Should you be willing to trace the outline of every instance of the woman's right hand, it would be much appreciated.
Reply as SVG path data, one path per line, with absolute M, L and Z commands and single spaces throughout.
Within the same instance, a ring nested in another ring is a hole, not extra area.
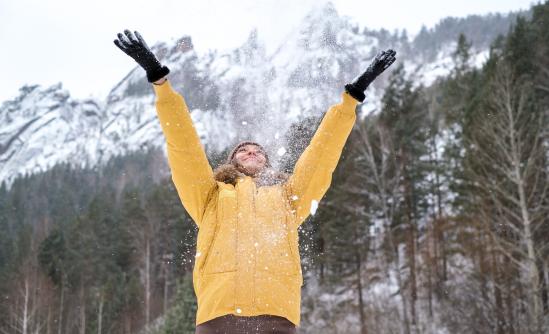
M 120 33 L 117 34 L 118 39 L 114 40 L 114 44 L 124 52 L 135 60 L 146 72 L 148 81 L 152 83 L 160 81 L 169 73 L 168 67 L 162 66 L 150 49 L 140 34 L 135 30 L 135 37 L 128 29 L 124 30 L 124 34 Z

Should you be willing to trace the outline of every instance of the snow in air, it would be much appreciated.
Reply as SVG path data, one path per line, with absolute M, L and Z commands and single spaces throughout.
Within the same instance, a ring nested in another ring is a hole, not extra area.
M 313 215 L 316 213 L 316 212 L 318 208 L 318 201 L 314 200 L 311 201 L 310 214 Z

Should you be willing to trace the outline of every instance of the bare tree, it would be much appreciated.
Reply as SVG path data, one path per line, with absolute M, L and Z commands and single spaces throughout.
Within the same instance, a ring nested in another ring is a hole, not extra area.
M 395 151 L 388 130 L 376 122 L 372 122 L 373 126 L 369 126 L 365 123 L 360 124 L 356 132 L 358 137 L 354 142 L 353 148 L 356 152 L 356 162 L 358 167 L 356 171 L 357 181 L 349 185 L 347 190 L 357 196 L 365 196 L 371 205 L 365 213 L 372 222 L 381 222 L 380 226 L 373 226 L 381 231 L 377 238 L 383 238 L 387 247 L 386 252 L 395 262 L 395 271 L 402 303 L 402 314 L 405 332 L 410 334 L 409 306 L 409 299 L 406 293 L 404 278 L 401 272 L 401 256 L 395 236 L 397 226 L 393 226 L 396 213 L 402 202 L 401 177 L 401 169 L 395 155 Z M 380 263 L 390 263 L 386 259 Z
M 547 120 L 543 112 L 532 102 L 532 85 L 526 80 L 516 77 L 508 65 L 502 64 L 497 68 L 491 83 L 490 90 L 485 111 L 476 117 L 476 128 L 472 136 L 471 147 L 471 157 L 467 162 L 472 172 L 471 180 L 483 201 L 478 205 L 482 221 L 492 237 L 498 250 L 508 258 L 525 276 L 517 279 L 523 280 L 526 296 L 524 303 L 528 313 L 527 326 L 531 332 L 542 332 L 543 312 L 541 294 L 540 269 L 537 264 L 543 263 L 542 253 L 549 245 L 549 239 L 539 237 L 540 229 L 549 215 L 547 203 L 547 192 L 549 185 L 547 166 L 543 144 L 543 132 L 547 125 Z
M 16 280 L 14 280 L 12 289 L 10 295 L 12 305 L 10 317 L 11 317 L 11 327 L 8 332 L 0 327 L 3 333 L 15 333 L 28 334 L 41 332 L 44 322 L 43 315 L 45 310 L 49 291 L 47 287 L 43 287 L 45 279 L 39 272 L 36 257 L 36 250 L 34 246 L 34 242 L 32 242 L 31 251 L 22 264 Z

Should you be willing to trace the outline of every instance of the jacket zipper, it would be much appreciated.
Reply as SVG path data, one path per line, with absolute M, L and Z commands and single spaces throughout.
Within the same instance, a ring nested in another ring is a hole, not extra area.
M 252 178 L 252 186 L 254 190 L 253 193 L 252 197 L 253 211 L 253 215 L 254 219 L 253 224 L 254 230 L 253 228 L 254 248 L 254 258 L 253 279 L 253 286 L 254 284 L 252 291 L 252 304 L 254 308 L 256 307 L 255 302 L 255 292 L 256 284 L 255 280 L 257 263 L 257 247 L 255 247 L 256 239 L 256 220 L 257 222 L 256 215 L 256 206 L 255 202 L 256 200 L 256 196 L 258 192 L 257 186 L 254 180 Z

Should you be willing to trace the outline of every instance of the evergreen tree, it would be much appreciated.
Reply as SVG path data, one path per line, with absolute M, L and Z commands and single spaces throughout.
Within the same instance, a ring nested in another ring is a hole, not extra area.
M 458 38 L 456 50 L 453 54 L 454 61 L 456 65 L 455 65 L 454 69 L 457 76 L 459 76 L 464 73 L 470 70 L 471 66 L 470 62 L 471 60 L 471 49 L 472 43 L 468 42 L 465 35 L 461 32 Z
M 175 299 L 173 305 L 164 316 L 165 318 L 165 322 L 163 328 L 157 332 L 159 334 L 191 334 L 195 332 L 195 325 L 197 306 L 196 297 L 194 293 L 192 278 L 192 273 L 188 273 L 180 279 L 177 288 Z

